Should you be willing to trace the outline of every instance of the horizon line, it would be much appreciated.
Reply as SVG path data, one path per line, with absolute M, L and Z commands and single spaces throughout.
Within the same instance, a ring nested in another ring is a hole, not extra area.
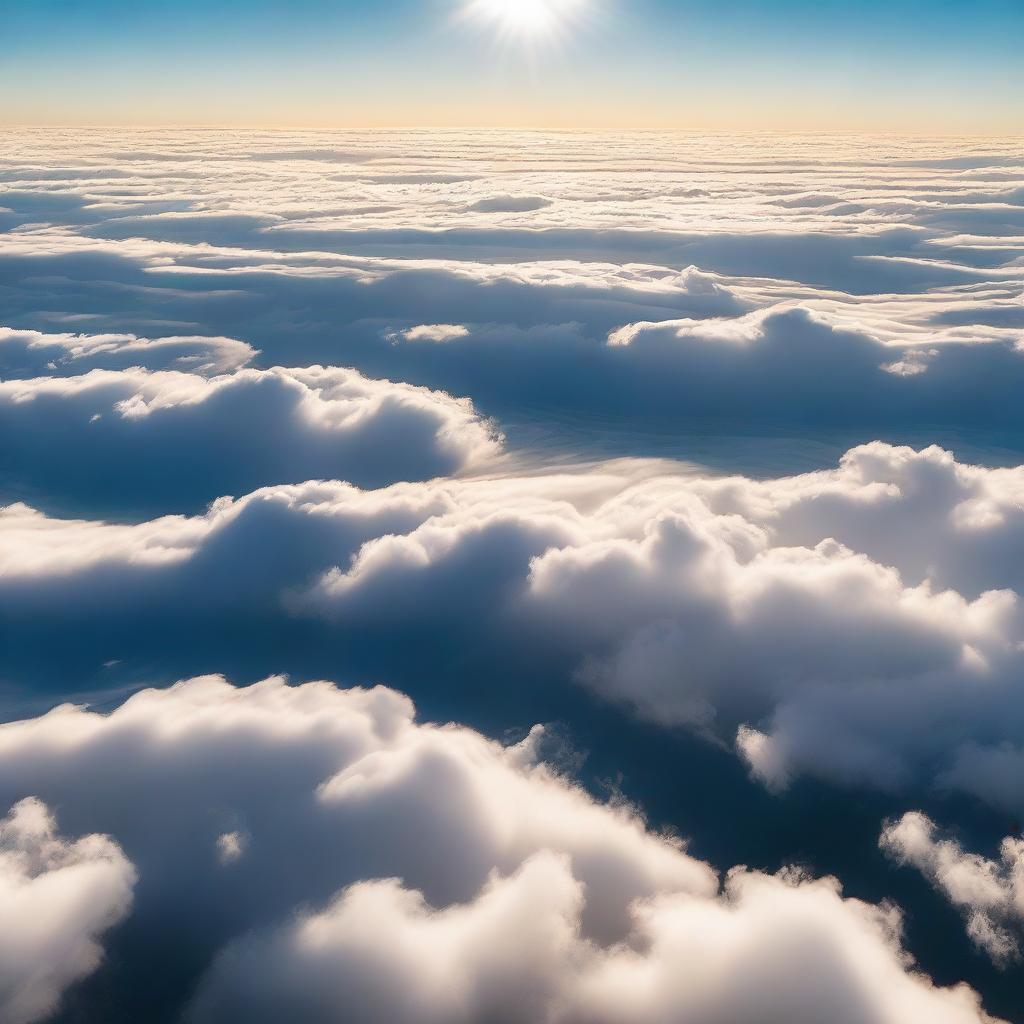
M 275 122 L 265 124 L 218 122 L 155 122 L 151 124 L 133 123 L 45 123 L 27 122 L 0 122 L 0 130 L 63 131 L 75 130 L 90 131 L 110 130 L 115 131 L 229 131 L 233 132 L 262 131 L 283 132 L 294 131 L 350 133 L 361 132 L 416 132 L 421 133 L 444 132 L 527 132 L 541 134 L 586 135 L 618 134 L 707 135 L 753 136 L 758 135 L 838 137 L 845 136 L 860 136 L 932 139 L 971 139 L 1016 140 L 1024 144 L 1024 129 L 1018 132 L 933 132 L 922 129 L 874 128 L 783 128 L 779 127 L 741 128 L 634 127 L 618 126 L 577 128 L 545 126 L 534 124 L 511 125 L 499 124 L 414 124 L 388 123 L 358 126 L 326 125 Z

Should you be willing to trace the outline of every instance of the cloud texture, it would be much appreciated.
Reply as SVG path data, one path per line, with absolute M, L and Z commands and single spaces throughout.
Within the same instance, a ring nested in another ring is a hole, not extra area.
M 161 648 L 167 672 L 189 671 L 198 659 L 232 663 L 235 623 L 258 620 L 300 674 L 312 671 L 296 644 L 300 634 L 374 676 L 429 657 L 439 677 L 456 665 L 485 681 L 500 663 L 513 676 L 564 665 L 561 686 L 581 684 L 664 726 L 686 726 L 737 747 L 759 779 L 779 790 L 802 773 L 886 788 L 921 785 L 939 770 L 953 786 L 961 760 L 1015 741 L 1024 715 L 1017 688 L 1024 638 L 1016 564 L 1003 557 L 1021 538 L 1020 472 L 960 465 L 945 452 L 873 446 L 851 451 L 837 470 L 767 482 L 686 475 L 662 464 L 631 461 L 575 472 L 402 484 L 372 492 L 333 482 L 276 487 L 217 502 L 201 517 L 165 517 L 133 525 L 54 519 L 21 504 L 8 507 L 2 518 L 0 603 L 11 626 L 11 671 L 37 676 L 85 669 L 111 659 L 139 661 Z M 64 646 L 54 653 L 38 643 L 38 629 L 63 623 Z M 175 651 L 170 638 L 184 630 L 191 636 L 190 649 Z M 997 803 L 1004 794 L 978 784 L 972 790 Z
M 1024 839 L 1009 836 L 1001 843 L 999 860 L 991 860 L 965 850 L 956 839 L 940 837 L 936 825 L 921 812 L 908 812 L 898 821 L 887 826 L 880 837 L 881 848 L 895 859 L 920 870 L 937 890 L 964 914 L 968 933 L 973 942 L 1000 965 L 1020 958 L 1020 931 L 1024 922 Z
M 32 1024 L 49 1018 L 58 1006 L 65 988 L 96 970 L 102 958 L 101 938 L 127 915 L 131 907 L 135 871 L 114 840 L 95 834 L 73 841 L 62 839 L 50 810 L 38 800 L 30 797 L 20 800 L 0 822 L 0 956 L 0 1017 L 8 1024 Z
M 1008 140 L 492 133 L 17 130 L 0 139 L 0 716 L 0 883 L 14 895 L 0 906 L 0 1018 L 73 1024 L 284 1020 L 557 1024 L 966 1024 L 1019 1015 L 1019 857 L 1009 822 L 1024 815 L 1024 413 L 1024 158 Z M 970 951 L 950 902 L 1002 971 Z M 725 881 L 661 826 L 727 867 Z
M 1024 165 L 1004 139 L 957 142 L 906 140 L 806 139 L 648 136 L 638 145 L 624 137 L 439 134 L 351 134 L 327 144 L 323 135 L 246 133 L 151 133 L 136 137 L 98 131 L 65 138 L 13 133 L 4 152 L 0 260 L 6 310 L 16 328 L 235 338 L 261 351 L 260 366 L 341 365 L 466 396 L 515 427 L 544 413 L 548 444 L 595 448 L 594 423 L 626 435 L 599 439 L 622 453 L 687 453 L 672 434 L 772 436 L 842 447 L 873 439 L 983 443 L 1024 452 L 1019 408 L 1024 281 L 1021 258 Z M 457 329 L 443 345 L 400 344 L 434 325 Z M 757 461 L 730 447 L 728 456 L 754 470 Z
M 494 456 L 500 448 L 496 429 L 476 415 L 472 403 L 411 386 L 371 380 L 352 370 L 316 366 L 303 369 L 236 370 L 233 374 L 212 377 L 174 371 L 92 370 L 82 376 L 46 377 L 0 383 L 0 427 L 23 440 L 0 456 L 0 466 L 12 491 L 36 496 L 58 508 L 163 511 L 191 510 L 227 493 L 242 493 L 266 483 L 342 477 L 367 485 L 447 475 Z
M 721 891 L 715 874 L 674 841 L 652 834 L 630 806 L 600 805 L 538 762 L 542 731 L 506 748 L 465 728 L 416 724 L 410 702 L 387 689 L 340 691 L 326 682 L 293 688 L 274 678 L 244 690 L 209 677 L 141 693 L 107 715 L 65 705 L 40 718 L 0 727 L 0 790 L 5 795 L 30 791 L 68 807 L 67 818 L 111 830 L 137 866 L 140 878 L 135 913 L 113 942 L 118 961 L 131 972 L 162 950 L 190 949 L 199 990 L 185 1017 L 194 1020 L 335 1020 L 341 1012 L 361 1021 L 604 1021 L 611 1022 L 756 1020 L 898 1022 L 917 1017 L 953 1024 L 989 1021 L 969 989 L 939 989 L 908 969 L 897 911 L 842 898 L 836 881 L 735 870 Z M 28 801 L 5 827 L 32 856 L 40 843 L 52 845 L 52 829 L 39 802 Z M 151 987 L 130 983 L 118 1011 L 165 1020 Z M 74 861 L 97 859 L 131 873 L 109 840 L 90 839 L 71 849 Z M 224 860 L 222 839 L 227 828 L 247 838 L 237 855 Z M 55 869 L 66 870 L 71 855 L 60 846 Z

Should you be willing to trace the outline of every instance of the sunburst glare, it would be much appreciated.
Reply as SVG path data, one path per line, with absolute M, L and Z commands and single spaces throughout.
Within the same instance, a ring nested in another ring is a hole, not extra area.
M 589 0 L 469 0 L 464 12 L 468 18 L 495 28 L 501 37 L 537 40 L 561 35 L 578 23 L 589 6 Z

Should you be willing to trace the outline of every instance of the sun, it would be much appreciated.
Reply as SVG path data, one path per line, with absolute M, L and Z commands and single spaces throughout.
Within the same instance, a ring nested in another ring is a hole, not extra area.
M 581 12 L 587 0 L 469 0 L 466 12 L 469 17 L 486 22 L 497 28 L 502 35 L 535 38 L 556 35 L 570 26 L 572 22 Z

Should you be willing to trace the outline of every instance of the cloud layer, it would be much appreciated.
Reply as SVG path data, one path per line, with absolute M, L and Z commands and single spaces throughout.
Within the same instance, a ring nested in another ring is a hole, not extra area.
M 226 373 L 241 368 L 258 354 L 247 343 L 223 337 L 183 337 L 173 336 L 151 339 L 121 334 L 59 334 L 17 330 L 0 327 L 0 374 L 8 380 L 79 372 L 94 369 L 120 370 L 142 365 L 153 370 L 176 370 L 207 374 Z
M 39 939 L 0 947 L 0 1017 L 74 1024 L 271 1019 L 579 1024 L 974 1023 L 987 1019 L 965 981 L 1003 1016 L 1019 1015 L 1017 840 L 996 846 L 1024 810 L 1024 418 L 1024 159 L 1007 140 L 492 133 L 11 130 L 0 143 L 0 721 L 0 774 L 1 874 L 20 916 L 0 931 Z M 722 865 L 740 863 L 724 881 L 625 802 L 624 791 Z M 275 674 L 392 686 L 363 690 L 270 681 L 238 690 L 213 672 L 247 683 Z M 970 952 L 950 902 L 1003 971 Z
M 4 152 L 0 254 L 5 306 L 18 329 L 133 332 L 143 337 L 209 335 L 239 339 L 260 351 L 259 366 L 340 365 L 465 396 L 517 429 L 543 413 L 547 443 L 593 450 L 597 441 L 625 452 L 683 451 L 675 432 L 785 438 L 840 447 L 877 438 L 1024 450 L 1020 416 L 1024 165 L 1005 140 L 947 143 L 931 140 L 873 140 L 870 152 L 856 139 L 646 137 L 639 148 L 622 138 L 441 133 L 427 141 L 419 134 L 290 135 L 291 146 L 263 133 L 123 136 L 98 131 L 65 138 L 14 134 Z M 396 343 L 434 325 L 458 328 L 444 345 Z

